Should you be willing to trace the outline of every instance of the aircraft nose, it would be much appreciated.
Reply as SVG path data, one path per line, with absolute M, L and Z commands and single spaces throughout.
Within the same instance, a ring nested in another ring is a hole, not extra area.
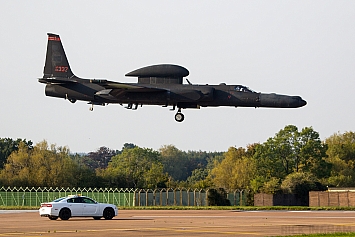
M 307 105 L 307 101 L 306 101 L 302 99 L 301 99 L 300 103 L 300 107 Z
M 293 96 L 274 94 L 275 93 L 272 94 L 260 94 L 260 104 L 264 107 L 283 108 L 296 108 L 304 106 L 308 103 L 299 96 Z
M 301 107 L 306 105 L 308 103 L 299 96 L 293 96 L 294 100 L 296 101 L 297 107 Z

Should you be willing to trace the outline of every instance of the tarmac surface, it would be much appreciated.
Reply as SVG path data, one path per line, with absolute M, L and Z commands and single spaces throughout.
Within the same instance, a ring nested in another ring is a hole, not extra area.
M 67 221 L 63 221 L 59 219 L 54 221 L 44 217 L 40 217 L 37 211 L 0 211 L 0 236 L 72 236 L 76 237 L 87 236 L 282 236 L 299 234 L 320 233 L 349 232 L 355 232 L 355 211 L 253 211 L 209 210 L 119 210 L 118 216 L 111 220 L 95 220 L 92 218 L 72 218 Z

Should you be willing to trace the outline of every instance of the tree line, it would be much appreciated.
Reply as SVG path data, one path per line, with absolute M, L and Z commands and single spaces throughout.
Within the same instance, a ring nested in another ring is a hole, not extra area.
M 264 143 L 249 144 L 245 147 L 231 147 L 225 152 L 185 151 L 180 150 L 173 145 L 164 145 L 158 150 L 139 147 L 131 143 L 125 143 L 121 150 L 112 150 L 106 147 L 101 147 L 96 151 L 85 154 L 72 154 L 68 147 L 59 147 L 54 144 L 48 144 L 45 140 L 34 145 L 31 141 L 20 139 L 0 138 L 0 186 L 69 187 L 104 187 L 127 188 L 174 188 L 178 187 L 193 188 L 221 188 L 225 190 L 247 189 L 253 192 L 306 194 L 311 190 L 324 190 L 328 187 L 355 187 L 355 132 L 336 133 L 322 141 L 318 133 L 311 127 L 306 127 L 299 130 L 295 125 L 287 125 Z

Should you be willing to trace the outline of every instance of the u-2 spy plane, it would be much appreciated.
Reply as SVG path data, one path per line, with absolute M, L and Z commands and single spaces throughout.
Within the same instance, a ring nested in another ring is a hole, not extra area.
M 138 77 L 138 83 L 121 83 L 107 80 L 87 79 L 83 79 L 75 76 L 71 69 L 67 58 L 59 35 L 48 33 L 48 40 L 46 57 L 43 77 L 39 79 L 39 83 L 46 83 L 45 92 L 46 96 L 58 97 L 66 99 L 73 103 L 79 100 L 86 101 L 91 105 L 90 110 L 92 111 L 94 105 L 121 104 L 127 104 L 126 108 L 134 110 L 143 105 L 159 105 L 165 107 L 172 106 L 172 110 L 178 109 L 175 115 L 176 122 L 182 122 L 185 116 L 181 113 L 181 109 L 206 107 L 210 106 L 259 107 L 284 108 L 295 108 L 305 106 L 307 102 L 299 96 L 290 96 L 286 95 L 258 93 L 253 91 L 247 87 L 242 85 L 227 85 L 224 83 L 217 85 L 192 85 L 187 78 L 188 84 L 183 84 L 183 78 L 189 75 L 189 71 L 185 68 L 177 65 L 163 64 L 144 67 L 128 73 L 124 76 L 134 77 Z

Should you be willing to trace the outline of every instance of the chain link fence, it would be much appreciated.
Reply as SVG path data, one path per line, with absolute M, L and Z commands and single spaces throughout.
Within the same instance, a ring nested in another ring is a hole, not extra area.
M 191 189 L 177 188 L 175 189 L 157 189 L 151 190 L 153 189 L 144 190 L 146 189 L 137 190 L 136 195 L 136 203 L 135 201 L 136 206 L 208 206 L 208 190 L 200 189 Z
M 27 206 L 32 207 L 37 206 L 39 207 L 42 202 L 49 202 L 61 197 L 64 197 L 70 195 L 80 195 L 89 197 L 99 202 L 113 204 L 119 207 L 130 206 L 206 206 L 210 205 L 209 194 L 210 189 L 187 189 L 183 188 L 167 189 L 140 189 L 118 188 L 70 188 L 48 187 L 41 187 L 37 188 L 33 187 L 0 187 L 0 206 Z M 245 190 L 235 190 L 225 194 L 225 198 L 229 200 L 230 205 L 237 206 L 246 205 L 247 201 L 247 196 Z

